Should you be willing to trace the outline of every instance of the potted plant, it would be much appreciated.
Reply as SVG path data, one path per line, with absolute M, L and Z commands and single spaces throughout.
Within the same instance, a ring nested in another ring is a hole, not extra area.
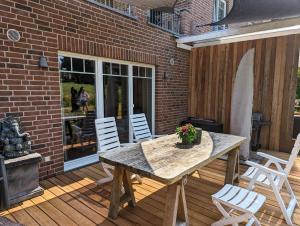
M 191 124 L 187 124 L 176 128 L 176 133 L 178 136 L 180 140 L 181 138 L 182 144 L 193 144 L 197 136 L 197 133 L 195 127 Z

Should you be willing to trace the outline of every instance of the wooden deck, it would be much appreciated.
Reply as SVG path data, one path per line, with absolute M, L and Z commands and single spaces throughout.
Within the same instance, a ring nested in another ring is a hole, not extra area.
M 49 226 L 56 225 L 64 226 L 75 225 L 85 226 L 94 225 L 141 225 L 145 226 L 150 225 L 161 225 L 163 215 L 165 196 L 165 187 L 161 184 L 150 179 L 144 178 L 142 185 L 136 184 L 134 186 L 137 203 L 137 207 L 133 209 L 127 207 L 120 212 L 120 217 L 116 220 L 107 219 L 111 184 L 104 187 L 97 186 L 94 182 L 104 176 L 98 164 L 96 164 L 40 182 L 45 189 L 44 195 L 24 202 L 4 212 L 0 212 L 0 215 L 5 216 L 10 219 L 29 226 L 45 225 Z M 221 160 L 217 160 L 201 170 L 200 177 L 196 173 L 188 179 L 186 190 L 188 208 L 191 225 L 209 225 L 213 222 L 218 220 L 221 216 L 211 201 L 211 195 L 220 189 L 224 180 L 226 162 Z M 286 225 L 282 215 L 271 193 L 268 190 L 256 189 L 267 196 L 268 200 L 259 214 L 259 218 L 263 225 Z M 300 198 L 300 158 L 298 158 L 290 177 L 290 181 L 297 196 Z M 300 208 L 297 208 L 293 218 L 296 225 L 300 225 Z M 240 186 L 245 186 L 246 182 L 242 181 Z M 288 155 L 279 154 L 286 157 Z M 245 166 L 241 168 L 245 171 Z

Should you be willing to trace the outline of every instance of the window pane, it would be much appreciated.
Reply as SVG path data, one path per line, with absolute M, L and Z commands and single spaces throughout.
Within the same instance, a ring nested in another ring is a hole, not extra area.
M 112 64 L 112 74 L 115 75 L 120 75 L 120 65 L 118 64 Z
M 145 77 L 145 68 L 144 67 L 140 67 L 139 70 L 139 77 Z
M 128 77 L 128 66 L 126 65 L 121 65 L 121 75 L 127 75 Z
M 133 76 L 139 77 L 138 76 L 139 72 L 138 71 L 138 67 L 137 66 L 133 66 Z
M 150 68 L 146 68 L 146 77 L 148 78 L 152 78 L 152 69 Z
M 63 130 L 64 152 L 65 162 L 94 154 L 97 152 L 97 143 L 94 122 L 96 118 L 96 99 L 95 78 L 95 74 L 61 72 L 61 86 L 62 94 L 61 98 L 62 102 L 63 122 Z
M 83 69 L 83 59 L 73 58 L 72 57 L 72 61 L 73 71 L 81 72 L 85 71 Z
M 128 116 L 128 77 L 112 76 L 103 76 L 104 84 L 104 117 L 115 117 L 118 130 L 119 137 L 121 142 L 128 142 L 128 132 L 129 128 L 128 121 L 129 123 Z
M 69 57 L 59 56 L 60 70 L 67 71 L 71 71 L 71 59 Z
M 85 72 L 94 73 L 95 73 L 95 61 L 87 60 L 85 60 Z
M 103 73 L 106 74 L 111 74 L 111 63 L 104 62 L 103 65 Z
M 152 111 L 152 81 L 151 79 L 133 78 L 133 96 L 134 110 L 134 114 L 145 113 L 150 129 L 151 131 L 151 127 Z

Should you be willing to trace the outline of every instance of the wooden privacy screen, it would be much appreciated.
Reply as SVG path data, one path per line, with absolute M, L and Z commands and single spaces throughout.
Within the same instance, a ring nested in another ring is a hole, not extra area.
M 287 36 L 243 42 L 193 49 L 191 55 L 191 69 L 189 97 L 189 112 L 191 116 L 208 119 L 214 119 L 224 124 L 224 132 L 229 132 L 232 87 L 238 66 L 243 55 L 251 48 L 255 48 L 254 71 L 254 101 L 253 112 L 262 112 L 266 120 L 271 121 L 271 126 L 262 128 L 261 139 L 262 148 L 272 150 L 289 152 L 293 144 L 292 136 L 293 128 L 294 104 L 295 100 L 298 62 L 300 45 L 300 35 L 291 35 Z

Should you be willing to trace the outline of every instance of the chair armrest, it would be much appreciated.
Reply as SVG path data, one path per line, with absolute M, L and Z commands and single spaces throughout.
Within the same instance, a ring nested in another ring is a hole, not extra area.
M 287 177 L 286 174 L 272 169 L 268 168 L 264 166 L 251 161 L 246 161 L 246 164 L 250 166 L 254 167 L 262 171 L 263 173 L 268 174 L 274 174 L 281 177 L 285 177 L 285 178 Z
M 258 155 L 264 158 L 271 160 L 272 162 L 276 162 L 287 165 L 288 163 L 288 161 L 284 160 L 268 154 L 260 152 L 257 152 L 257 156 Z

